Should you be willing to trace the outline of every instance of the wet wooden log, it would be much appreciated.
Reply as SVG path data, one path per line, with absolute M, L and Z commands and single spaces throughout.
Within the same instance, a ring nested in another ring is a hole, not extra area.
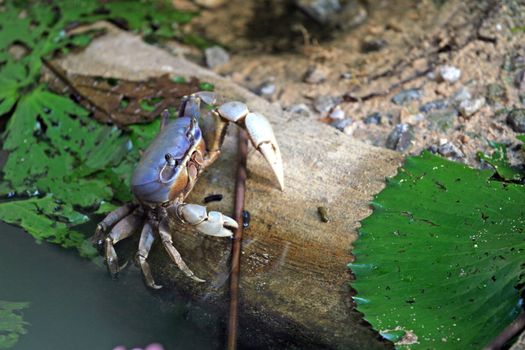
M 289 339 L 294 340 L 286 345 L 307 348 L 373 349 L 389 347 L 363 321 L 352 305 L 351 276 L 346 266 L 352 260 L 351 249 L 356 238 L 359 221 L 370 214 L 369 201 L 384 185 L 384 178 L 394 174 L 402 159 L 399 154 L 357 142 L 333 128 L 312 120 L 288 115 L 278 106 L 272 105 L 228 80 L 200 67 L 143 42 L 136 36 L 111 28 L 108 34 L 95 40 L 86 50 L 56 62 L 68 72 L 137 80 L 168 73 L 177 76 L 194 77 L 215 84 L 216 91 L 230 98 L 246 102 L 251 110 L 263 113 L 271 122 L 281 149 L 285 170 L 285 189 L 282 193 L 265 160 L 252 147 L 249 151 L 246 208 L 251 215 L 250 227 L 245 230 L 241 261 L 240 341 L 242 345 L 261 348 L 280 347 Z M 189 227 L 173 227 L 174 242 L 191 269 L 207 283 L 198 284 L 184 277 L 158 246 L 151 258 L 157 280 L 168 287 L 173 286 L 194 300 L 212 305 L 225 312 L 228 308 L 228 283 L 231 242 L 226 239 L 205 237 Z M 222 201 L 208 203 L 208 208 L 232 215 L 237 150 L 234 128 L 230 128 L 221 157 L 199 181 L 188 202 L 202 204 L 205 197 L 211 194 L 223 194 Z M 329 222 L 322 222 L 318 212 L 320 206 L 328 209 Z

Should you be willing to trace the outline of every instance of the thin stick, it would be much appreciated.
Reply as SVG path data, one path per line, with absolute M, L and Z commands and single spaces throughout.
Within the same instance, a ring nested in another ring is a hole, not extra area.
M 521 332 L 525 329 L 525 312 L 522 311 L 518 317 L 497 336 L 492 340 L 490 344 L 485 347 L 484 350 L 493 350 L 502 349 L 504 345 L 516 335 Z
M 228 333 L 227 350 L 235 350 L 237 343 L 238 317 L 239 280 L 240 270 L 240 261 L 243 227 L 243 223 L 242 214 L 244 205 L 246 174 L 246 169 L 248 142 L 247 133 L 243 130 L 239 128 L 239 159 L 236 182 L 235 193 L 235 212 L 234 217 L 238 224 L 238 228 L 235 232 L 233 238 L 231 266 L 230 287 L 230 310 L 228 328 Z

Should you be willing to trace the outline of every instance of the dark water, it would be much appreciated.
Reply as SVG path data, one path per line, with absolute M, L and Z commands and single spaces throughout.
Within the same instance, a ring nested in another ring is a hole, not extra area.
M 23 311 L 23 319 L 29 323 L 27 335 L 22 335 L 14 349 L 102 349 L 112 349 L 118 345 L 124 345 L 128 348 L 141 347 L 153 342 L 162 343 L 166 349 L 221 349 L 223 342 L 222 337 L 217 330 L 218 319 L 202 310 L 196 310 L 176 296 L 165 295 L 171 291 L 163 291 L 162 299 L 145 287 L 135 267 L 127 268 L 120 279 L 112 280 L 107 274 L 105 268 L 78 256 L 77 252 L 45 243 L 38 244 L 31 236 L 22 230 L 0 222 L 0 300 L 30 302 L 30 306 Z

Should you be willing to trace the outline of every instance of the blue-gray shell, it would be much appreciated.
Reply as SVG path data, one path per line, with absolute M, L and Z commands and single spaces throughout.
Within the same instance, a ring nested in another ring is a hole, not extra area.
M 192 119 L 186 117 L 182 117 L 170 122 L 152 142 L 143 155 L 133 174 L 131 184 L 133 193 L 139 200 L 151 203 L 162 203 L 168 200 L 171 186 L 174 180 L 166 182 L 161 180 L 160 173 L 166 162 L 165 155 L 168 153 L 172 154 L 177 160 L 183 158 L 186 153 L 191 146 L 187 133 Z M 197 127 L 193 136 L 196 143 L 200 141 L 201 137 L 201 130 Z

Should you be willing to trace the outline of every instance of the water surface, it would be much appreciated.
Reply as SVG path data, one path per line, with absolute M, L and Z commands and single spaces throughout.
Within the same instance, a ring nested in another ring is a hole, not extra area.
M 222 347 L 222 335 L 217 331 L 218 319 L 214 316 L 194 308 L 171 291 L 152 292 L 144 286 L 140 274 L 134 266 L 126 269 L 118 280 L 112 280 L 108 275 L 105 268 L 79 256 L 75 250 L 69 250 L 47 243 L 36 243 L 31 236 L 20 229 L 0 222 L 0 300 L 30 302 L 30 306 L 22 312 L 24 320 L 29 323 L 27 334 L 22 336 L 14 349 L 58 349 L 112 349 L 118 345 L 124 345 L 128 348 L 141 347 L 153 342 L 160 342 L 167 349 L 216 349 Z

